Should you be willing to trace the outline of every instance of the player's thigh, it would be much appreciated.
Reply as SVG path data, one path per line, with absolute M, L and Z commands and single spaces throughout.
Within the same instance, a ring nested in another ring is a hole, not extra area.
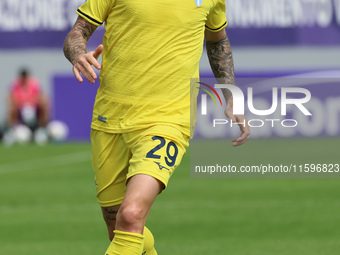
M 97 199 L 101 207 L 105 208 L 121 204 L 126 191 L 126 177 L 128 169 L 129 161 L 131 157 L 131 153 L 122 138 L 121 134 L 115 134 L 107 133 L 95 130 L 91 130 L 92 156 L 92 165 L 95 175 L 95 179 L 97 191 Z
M 138 174 L 145 174 L 151 176 L 160 181 L 164 184 L 164 187 L 166 187 L 171 176 L 176 168 L 180 163 L 184 154 L 185 154 L 188 144 L 189 137 L 186 136 L 174 127 L 162 125 L 156 125 L 147 129 L 126 134 L 123 135 L 132 153 L 132 157 L 130 160 L 130 164 L 128 172 L 127 179 Z

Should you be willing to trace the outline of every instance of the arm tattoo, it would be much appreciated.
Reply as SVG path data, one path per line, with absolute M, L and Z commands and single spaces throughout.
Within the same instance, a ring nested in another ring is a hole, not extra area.
M 114 210 L 110 208 L 104 208 L 103 211 L 104 220 L 107 221 L 116 221 L 116 215 L 118 211 Z
M 67 36 L 65 40 L 63 49 L 64 51 L 65 57 L 73 64 L 74 64 L 74 60 L 78 58 L 81 54 L 85 54 L 86 52 L 86 43 L 97 27 L 88 22 L 84 19 L 80 17 L 79 16 L 74 26 L 70 32 Z
M 234 66 L 231 47 L 227 34 L 221 40 L 217 42 L 207 41 L 206 46 L 208 56 L 211 68 L 216 78 L 219 83 L 235 85 L 235 81 Z M 227 102 L 232 95 L 231 92 L 227 89 L 221 89 Z

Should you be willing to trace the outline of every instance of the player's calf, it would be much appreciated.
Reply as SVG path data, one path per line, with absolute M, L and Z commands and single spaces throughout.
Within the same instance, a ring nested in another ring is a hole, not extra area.
M 120 207 L 120 205 L 115 205 L 117 206 L 106 207 L 102 207 L 102 211 L 104 220 L 107 226 L 110 241 L 112 241 L 114 237 L 114 233 L 116 222 L 117 214 Z

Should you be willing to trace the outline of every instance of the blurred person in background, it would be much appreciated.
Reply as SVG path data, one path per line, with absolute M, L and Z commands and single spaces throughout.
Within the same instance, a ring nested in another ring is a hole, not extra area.
M 10 129 L 11 128 L 18 124 L 22 124 L 27 126 L 33 131 L 40 127 L 44 127 L 47 125 L 49 118 L 49 102 L 47 97 L 41 90 L 40 83 L 38 79 L 34 77 L 30 76 L 29 72 L 26 68 L 22 68 L 19 73 L 18 77 L 12 82 L 9 94 L 8 95 L 8 115 L 7 121 Z
M 26 68 L 22 68 L 19 72 L 18 77 L 15 78 L 11 85 L 7 98 L 8 105 L 7 108 L 7 123 L 3 130 L 3 137 L 0 137 L 6 146 L 10 146 L 16 143 L 22 144 L 26 144 L 34 140 L 37 144 L 42 145 L 46 144 L 48 141 L 48 135 L 45 127 L 47 126 L 49 119 L 49 101 L 46 95 L 41 90 L 40 83 L 37 78 L 30 76 L 29 72 Z

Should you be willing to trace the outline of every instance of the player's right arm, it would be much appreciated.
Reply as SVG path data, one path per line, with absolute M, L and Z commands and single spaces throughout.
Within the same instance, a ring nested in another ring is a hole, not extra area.
M 79 16 L 75 24 L 67 36 L 65 40 L 63 49 L 66 58 L 72 63 L 73 67 L 73 72 L 75 76 L 79 82 L 83 82 L 83 79 L 80 74 L 82 74 L 89 82 L 93 84 L 97 78 L 97 76 L 92 66 L 93 65 L 97 70 L 101 70 L 101 66 L 97 60 L 97 59 L 103 50 L 103 45 L 99 45 L 95 51 L 87 52 L 86 45 L 87 41 L 93 33 L 97 27 L 97 26 L 90 23 L 86 20 Z

